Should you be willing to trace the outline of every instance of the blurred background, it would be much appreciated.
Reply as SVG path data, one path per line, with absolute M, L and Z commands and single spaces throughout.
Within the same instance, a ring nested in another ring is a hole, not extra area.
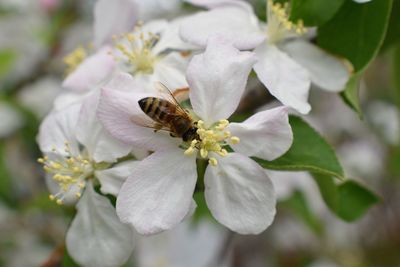
M 277 191 L 279 200 L 277 216 L 272 226 L 259 236 L 242 236 L 230 232 L 217 224 L 199 209 L 192 220 L 185 222 L 175 230 L 139 241 L 131 261 L 124 266 L 151 267 L 232 266 L 236 267 L 289 266 L 329 267 L 400 266 L 400 149 L 399 145 L 400 129 L 400 74 L 394 70 L 400 70 L 400 45 L 398 37 L 389 35 L 380 53 L 367 69 L 360 86 L 362 118 L 349 108 L 338 95 L 316 90 L 311 91 L 312 113 L 304 118 L 334 147 L 347 175 L 365 185 L 379 195 L 381 199 L 363 218 L 353 223 L 347 223 L 332 214 L 326 206 L 314 181 L 308 173 L 268 171 Z M 41 266 L 77 266 L 64 253 L 63 243 L 66 231 L 74 213 L 72 208 L 61 207 L 50 201 L 41 166 L 35 161 L 41 156 L 35 140 L 40 121 L 51 109 L 55 98 L 62 90 L 61 85 L 66 69 L 63 59 L 66 55 L 80 45 L 89 45 L 92 35 L 93 7 L 95 0 L 78 1 L 54 0 L 0 0 L 0 266 L 10 267 Z M 262 109 L 274 104 L 270 96 L 262 97 L 262 101 L 254 102 L 255 96 L 266 95 L 264 88 L 255 81 L 250 80 L 247 95 L 241 104 L 248 110 Z M 392 20 L 399 20 L 400 1 L 394 1 Z M 400 23 L 392 23 L 398 30 Z

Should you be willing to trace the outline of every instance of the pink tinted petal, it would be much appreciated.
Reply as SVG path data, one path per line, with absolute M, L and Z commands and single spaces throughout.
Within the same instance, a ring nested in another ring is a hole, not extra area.
M 126 155 L 131 151 L 132 147 L 128 146 L 120 141 L 112 137 L 102 126 L 96 115 L 100 95 L 100 91 L 95 91 L 85 99 L 82 105 L 76 133 L 78 139 L 81 144 L 85 146 L 90 158 L 97 162 L 115 162 L 117 159 Z
M 230 153 L 225 157 L 219 158 L 218 166 L 208 166 L 205 175 L 205 196 L 208 207 L 215 218 L 222 224 L 226 226 L 233 231 L 243 234 L 258 234 L 265 230 L 272 222 L 274 218 L 276 210 L 275 211 L 276 198 L 272 183 L 261 167 L 257 163 L 245 156 L 237 153 Z
M 248 156 L 256 156 L 268 160 L 272 160 L 284 154 L 291 146 L 293 139 L 293 134 L 288 119 L 287 107 L 279 107 L 273 109 L 260 112 L 257 113 L 241 123 L 231 123 L 227 129 L 231 131 L 232 135 L 240 138 L 240 143 L 231 146 L 235 151 Z
M 257 20 L 252 12 L 249 12 L 249 9 L 240 5 L 228 5 L 223 7 L 197 13 L 185 19 L 185 23 L 182 23 L 180 29 L 180 34 L 183 40 L 187 42 L 198 46 L 205 47 L 209 38 L 213 36 L 222 36 L 223 38 L 232 42 L 235 47 L 245 50 L 254 48 L 265 40 L 265 35 L 260 31 Z
M 115 0 L 111 1 L 107 0 L 98 0 L 95 6 L 94 13 L 94 40 L 96 47 L 100 47 L 105 44 L 111 42 L 112 36 L 117 34 L 121 34 L 129 31 L 133 29 L 134 24 L 137 19 L 137 6 L 135 1 L 129 0 Z
M 152 96 L 151 94 L 139 94 L 114 90 L 103 89 L 101 95 L 97 113 L 98 118 L 108 132 L 115 138 L 127 144 L 130 144 L 145 149 L 154 151 L 175 148 L 179 145 L 179 138 L 171 138 L 167 132 L 163 131 L 154 132 L 153 129 L 140 126 L 149 122 L 149 119 L 145 113 L 141 110 L 138 104 L 139 100 L 145 97 Z M 143 119 L 143 123 L 141 123 L 142 117 Z
M 91 90 L 98 86 L 103 82 L 107 80 L 111 75 L 114 69 L 116 64 L 112 56 L 108 53 L 111 49 L 108 47 L 104 47 L 93 55 L 84 60 L 77 68 L 77 69 L 67 76 L 62 85 L 65 88 L 72 90 L 83 92 Z
M 266 86 L 270 93 L 286 106 L 293 108 L 303 114 L 307 114 L 311 108 L 308 102 L 308 95 L 310 87 L 310 78 L 307 71 L 286 54 L 273 45 L 263 44 L 256 48 L 254 52 L 255 52 L 258 58 L 258 62 L 254 65 L 254 69 L 260 81 Z
M 256 60 L 253 53 L 249 52 L 241 52 L 220 38 L 211 38 L 206 50 L 203 54 L 195 56 L 190 63 L 187 72 L 187 80 L 191 89 L 190 94 L 191 103 L 195 113 L 203 119 L 206 123 L 210 124 L 222 119 L 226 119 L 234 112 L 238 105 L 246 85 L 249 73 Z
M 147 235 L 161 232 L 172 228 L 182 221 L 190 210 L 192 199 L 197 177 L 196 166 L 196 161 L 194 156 L 189 157 L 184 155 L 182 149 L 173 149 L 154 153 L 139 163 L 123 185 L 118 196 L 116 206 L 118 215 L 123 222 L 132 224 L 139 233 Z

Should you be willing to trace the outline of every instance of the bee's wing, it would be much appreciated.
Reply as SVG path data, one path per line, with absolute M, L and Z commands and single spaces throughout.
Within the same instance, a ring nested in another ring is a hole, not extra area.
M 179 95 L 185 93 L 190 89 L 186 88 L 181 88 L 174 91 L 176 92 L 172 93 L 169 88 L 162 83 L 160 82 L 155 82 L 155 84 L 154 85 L 158 92 L 162 94 L 162 97 L 171 102 L 175 104 L 177 108 L 177 113 L 181 115 L 182 116 L 187 116 L 189 115 L 186 111 L 180 104 L 177 99 L 175 95 Z
M 160 130 L 171 132 L 170 128 L 165 125 L 164 125 L 153 120 L 144 114 L 133 114 L 135 115 L 131 115 L 130 118 L 131 122 L 137 125 L 142 127 L 149 128 L 159 131 Z

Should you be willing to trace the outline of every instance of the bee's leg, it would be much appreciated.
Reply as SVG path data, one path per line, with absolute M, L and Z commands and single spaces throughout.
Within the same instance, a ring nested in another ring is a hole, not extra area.
M 154 132 L 156 132 L 162 129 L 163 127 L 163 125 L 159 123 L 156 123 L 154 126 Z
M 170 131 L 170 136 L 173 137 L 178 137 L 175 133 L 171 132 Z

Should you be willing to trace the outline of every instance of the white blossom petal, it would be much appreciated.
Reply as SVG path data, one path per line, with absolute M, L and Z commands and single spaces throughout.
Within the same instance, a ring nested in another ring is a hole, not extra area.
M 106 43 L 111 41 L 113 35 L 120 34 L 127 32 L 133 29 L 133 27 L 137 19 L 137 6 L 136 1 L 128 0 L 115 0 L 111 1 L 107 0 L 98 0 L 95 6 L 94 13 L 94 40 L 96 47 L 100 47 Z
M 265 40 L 265 35 L 260 31 L 257 20 L 253 13 L 240 5 L 228 5 L 223 7 L 197 13 L 185 19 L 185 23 L 181 23 L 180 32 L 181 38 L 185 41 L 201 47 L 205 47 L 209 38 L 216 35 L 221 36 L 225 39 L 233 43 L 236 48 L 244 50 L 253 49 Z
M 77 213 L 67 233 L 66 240 L 66 245 L 69 253 L 76 262 L 86 267 L 111 267 L 120 266 L 127 261 L 133 250 L 133 231 L 129 226 L 121 223 L 118 218 L 113 207 L 108 199 L 96 193 L 93 188 L 93 184 L 89 183 L 85 191 L 77 205 Z
M 187 23 L 187 17 L 179 17 L 171 21 L 170 21 L 168 26 L 163 32 L 160 39 L 152 50 L 153 53 L 157 54 L 168 49 L 179 50 L 194 50 L 199 47 L 183 41 L 180 36 L 179 32 L 181 25 Z
M 185 76 L 185 73 L 189 62 L 188 58 L 183 57 L 179 53 L 175 52 L 171 52 L 158 62 L 154 68 L 153 78 L 154 82 L 160 82 L 168 86 L 171 90 L 179 88 L 183 88 L 188 86 Z
M 286 106 L 292 107 L 303 114 L 307 114 L 311 108 L 308 102 L 308 97 L 310 86 L 310 80 L 308 72 L 301 66 L 290 58 L 290 57 L 273 45 L 263 44 L 255 49 L 255 52 L 258 58 L 258 62 L 254 65 L 254 69 L 260 81 L 266 86 L 270 93 Z
M 222 224 L 226 226 L 233 231 L 243 234 L 258 234 L 265 230 L 272 222 L 276 212 L 275 208 L 276 198 L 272 183 L 261 167 L 257 163 L 245 156 L 238 153 L 230 153 L 225 157 L 219 158 L 217 166 L 208 166 L 205 175 L 205 197 L 208 207 L 215 218 Z
M 344 59 L 332 55 L 311 43 L 304 40 L 299 39 L 295 41 L 290 41 L 282 44 L 281 48 L 289 54 L 295 61 L 308 70 L 312 82 L 323 89 L 333 92 L 338 92 L 344 89 L 347 82 L 350 76 L 349 64 L 346 64 Z
M 75 104 L 82 103 L 88 93 L 81 93 L 70 91 L 65 91 L 56 97 L 53 103 L 53 111 L 59 111 L 71 105 Z
M 234 112 L 238 105 L 245 88 L 250 71 L 256 60 L 253 53 L 249 52 L 241 52 L 229 44 L 218 38 L 212 38 L 210 41 L 205 52 L 194 57 L 190 63 L 187 72 L 187 80 L 191 89 L 190 92 L 190 99 L 195 113 L 203 119 L 206 123 L 210 124 L 222 119 L 228 118 Z
M 284 154 L 291 146 L 293 139 L 293 134 L 288 119 L 287 107 L 279 107 L 273 109 L 260 112 L 257 113 L 241 123 L 231 123 L 227 129 L 231 131 L 232 135 L 240 138 L 240 142 L 232 146 L 235 151 L 248 156 L 254 156 L 268 160 L 272 160 Z
M 96 113 L 100 95 L 100 91 L 96 91 L 86 98 L 82 106 L 76 132 L 77 137 L 81 144 L 85 146 L 90 158 L 97 162 L 115 162 L 117 159 L 126 155 L 131 151 L 132 147 L 128 146 L 112 137 L 102 126 L 98 120 Z
M 117 199 L 117 214 L 123 222 L 132 224 L 139 233 L 147 235 L 151 234 L 155 234 L 165 230 L 171 229 L 184 219 L 190 210 L 192 199 L 197 177 L 195 156 L 189 157 L 184 155 L 182 149 L 174 148 L 176 149 L 165 151 L 157 151 L 139 163 L 133 171 L 131 175 L 123 185 Z
M 54 111 L 47 116 L 43 121 L 39 128 L 38 141 L 40 149 L 43 153 L 48 153 L 52 152 L 53 148 L 61 155 L 66 155 L 65 150 L 65 141 L 68 141 L 73 155 L 77 155 L 79 151 L 78 142 L 76 136 L 76 125 L 79 117 L 81 105 L 79 104 L 75 104 L 59 111 Z
M 152 151 L 176 148 L 181 140 L 169 136 L 169 133 L 162 131 L 154 132 L 153 129 L 140 126 L 136 121 L 143 118 L 143 124 L 145 124 L 149 119 L 145 113 L 140 109 L 138 102 L 142 98 L 150 96 L 154 96 L 154 94 L 138 94 L 127 92 L 123 92 L 115 90 L 109 90 L 103 89 L 102 92 L 98 109 L 98 117 L 105 128 L 112 136 L 125 143 L 129 144 Z
M 95 177 L 99 180 L 101 185 L 100 189 L 102 193 L 107 194 L 111 194 L 117 196 L 123 183 L 125 182 L 127 178 L 140 162 L 141 161 L 131 160 L 117 164 L 111 168 L 95 171 Z
M 158 18 L 163 17 L 169 18 L 173 17 L 178 14 L 182 7 L 182 0 L 148 0 L 142 1 L 144 0 L 137 0 L 136 3 L 138 7 L 138 16 L 140 20 L 147 21 Z
M 92 55 L 86 59 L 70 74 L 67 77 L 63 82 L 62 86 L 67 89 L 83 92 L 91 90 L 98 86 L 103 82 L 110 78 L 111 75 L 115 68 L 116 63 L 113 58 L 108 52 L 112 49 L 108 47 L 102 47 L 96 54 Z

